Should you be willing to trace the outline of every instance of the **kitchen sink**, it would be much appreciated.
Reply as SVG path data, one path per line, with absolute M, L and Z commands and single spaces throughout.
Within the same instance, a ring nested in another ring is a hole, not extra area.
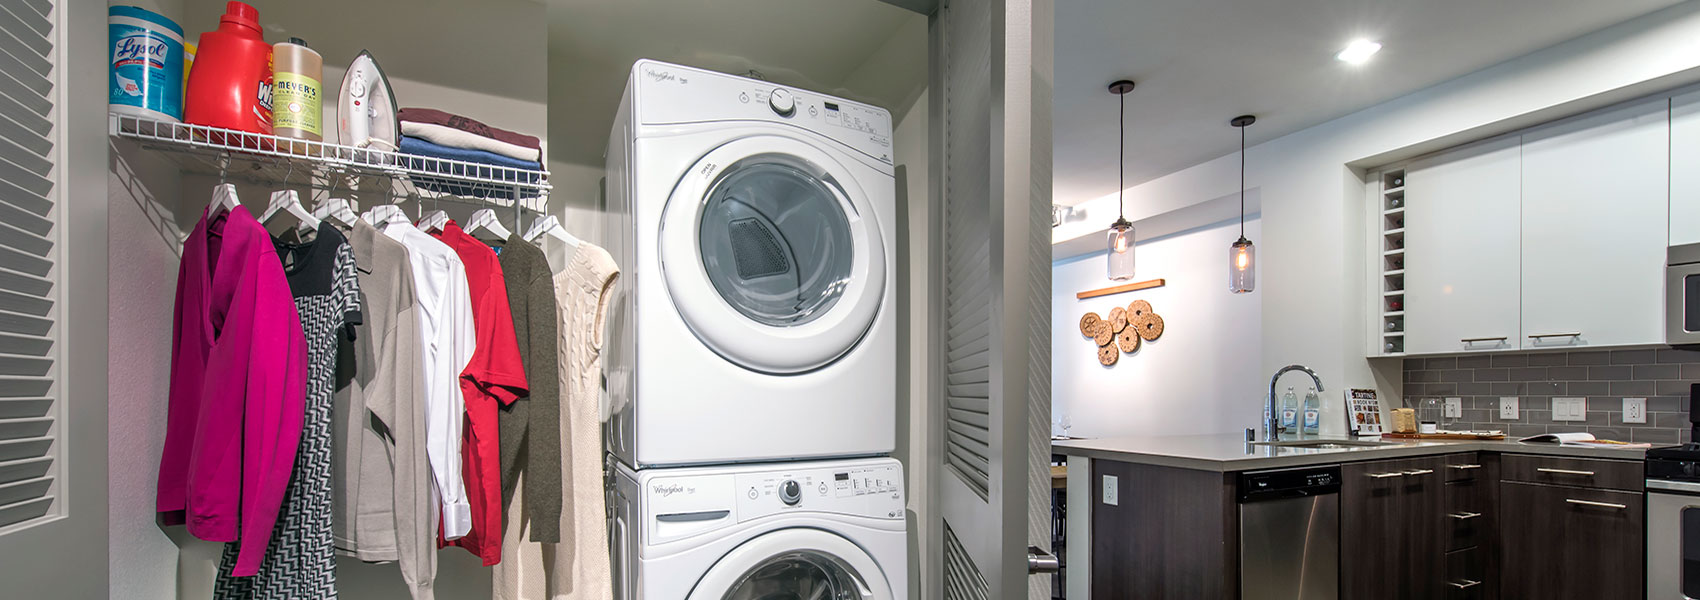
M 1337 440 L 1320 439 L 1316 440 L 1291 440 L 1272 442 L 1258 442 L 1254 444 L 1278 447 L 1316 449 L 1340 449 L 1359 448 L 1398 445 L 1400 442 L 1371 441 L 1367 440 Z

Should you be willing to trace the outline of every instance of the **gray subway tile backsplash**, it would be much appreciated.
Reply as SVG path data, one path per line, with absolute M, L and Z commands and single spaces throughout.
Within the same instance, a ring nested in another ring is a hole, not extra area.
M 1463 416 L 1442 426 L 1455 429 L 1501 429 L 1513 437 L 1565 431 L 1589 431 L 1598 437 L 1628 441 L 1665 444 L 1689 441 L 1688 398 L 1691 384 L 1700 383 L 1700 351 L 1665 349 L 1638 349 L 1476 354 L 1456 357 L 1415 358 L 1404 361 L 1404 373 L 1406 406 L 1416 406 L 1424 398 L 1462 397 Z M 1588 399 L 1584 422 L 1553 422 L 1550 402 L 1553 397 L 1583 397 Z M 1622 423 L 1622 397 L 1647 398 L 1647 423 Z M 1503 396 L 1518 396 L 1521 410 L 1518 419 L 1499 419 L 1499 399 Z

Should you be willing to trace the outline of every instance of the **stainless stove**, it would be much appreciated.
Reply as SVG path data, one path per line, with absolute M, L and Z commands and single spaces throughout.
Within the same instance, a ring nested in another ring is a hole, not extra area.
M 1652 599 L 1700 599 L 1700 444 L 1691 443 L 1683 445 L 1651 449 L 1646 453 L 1647 551 L 1647 598 Z M 1695 429 L 1690 439 L 1700 439 L 1700 400 L 1700 384 L 1694 384 L 1690 397 L 1690 419 Z

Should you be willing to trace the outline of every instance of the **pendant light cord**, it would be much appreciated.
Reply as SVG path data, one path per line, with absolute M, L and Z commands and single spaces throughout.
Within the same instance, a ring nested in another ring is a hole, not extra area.
M 1118 221 L 1125 221 L 1125 202 L 1123 198 L 1125 187 L 1125 102 L 1126 92 L 1118 95 L 1120 104 L 1118 126 Z
M 1240 237 L 1244 239 L 1245 193 L 1245 170 L 1246 158 L 1245 154 L 1246 138 L 1245 126 L 1238 127 L 1241 132 L 1240 163 Z

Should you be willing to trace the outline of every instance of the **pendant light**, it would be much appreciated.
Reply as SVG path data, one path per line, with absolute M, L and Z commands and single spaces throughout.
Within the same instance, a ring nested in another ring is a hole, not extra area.
M 1236 294 L 1251 293 L 1255 286 L 1255 246 L 1244 234 L 1245 211 L 1245 148 L 1246 144 L 1245 128 L 1255 122 L 1255 116 L 1245 115 L 1234 118 L 1230 124 L 1240 130 L 1240 237 L 1230 246 L 1229 259 L 1230 290 Z
M 1122 198 L 1125 188 L 1125 95 L 1136 87 L 1133 81 L 1119 80 L 1109 84 L 1109 91 L 1120 98 L 1120 116 L 1118 124 L 1118 218 L 1110 227 L 1108 235 L 1107 276 L 1114 281 L 1124 281 L 1134 278 L 1134 257 L 1135 235 L 1133 226 L 1125 217 L 1125 209 Z

